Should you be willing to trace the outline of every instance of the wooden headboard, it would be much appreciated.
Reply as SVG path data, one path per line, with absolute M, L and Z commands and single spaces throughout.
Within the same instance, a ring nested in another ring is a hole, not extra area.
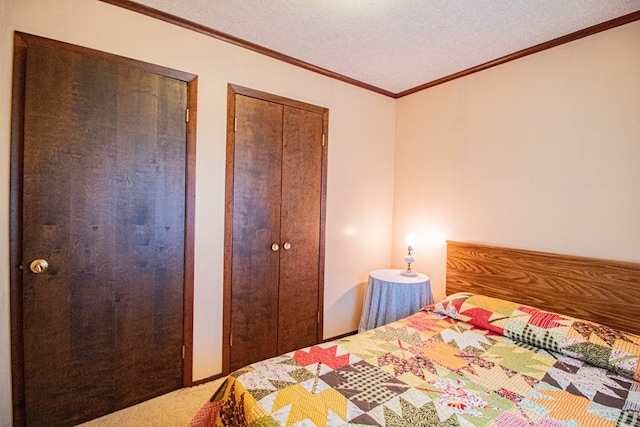
M 469 243 L 447 241 L 447 267 L 446 290 L 447 295 L 459 292 L 470 292 L 508 300 L 602 324 L 640 335 L 640 264 L 506 248 Z

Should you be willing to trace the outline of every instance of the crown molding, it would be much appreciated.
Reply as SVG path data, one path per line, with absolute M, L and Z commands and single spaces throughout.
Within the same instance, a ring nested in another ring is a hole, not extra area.
M 640 11 L 634 12 L 539 44 L 473 67 L 412 88 L 398 93 L 392 92 L 312 64 L 208 27 L 129 0 L 100 0 L 100 1 L 167 22 L 252 51 L 298 67 L 371 91 L 396 99 L 454 80 L 546 50 L 629 23 L 640 20 Z
M 577 31 L 557 38 L 519 51 L 459 72 L 421 85 L 395 94 L 394 98 L 399 98 L 436 86 L 481 71 L 549 49 L 592 35 L 623 25 L 640 20 L 640 11 L 638 11 Z
M 381 94 L 390 97 L 394 98 L 396 94 L 378 87 L 360 81 L 315 65 L 256 44 L 219 31 L 192 21 L 181 18 L 156 9 L 139 4 L 129 0 L 100 0 L 100 1 L 170 23 L 211 37 L 261 54 L 275 59 L 349 84 Z

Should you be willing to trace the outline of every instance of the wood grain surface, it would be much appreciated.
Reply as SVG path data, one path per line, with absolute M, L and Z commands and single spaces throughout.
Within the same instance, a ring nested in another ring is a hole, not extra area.
M 239 95 L 235 99 L 237 124 L 234 155 L 234 184 L 232 224 L 233 241 L 231 305 L 231 330 L 233 334 L 231 361 L 232 370 L 277 354 L 277 325 L 279 274 L 279 253 L 271 250 L 272 243 L 280 244 L 280 210 L 282 143 L 282 105 Z
M 187 218 L 192 218 L 192 207 L 185 203 L 187 171 L 186 150 L 193 156 L 193 146 L 186 143 L 185 109 L 195 89 L 188 91 L 186 81 L 162 75 L 162 68 L 20 33 L 16 39 L 16 66 L 20 66 L 13 101 L 18 102 L 12 135 L 12 212 L 18 212 L 12 219 L 12 263 L 20 274 L 12 273 L 12 324 L 22 325 L 12 329 L 12 371 L 23 375 L 14 375 L 14 425 L 70 425 L 110 412 L 183 386 L 183 346 L 185 293 L 192 294 L 192 282 L 185 283 L 188 248 Z M 27 267 L 34 258 L 47 258 L 51 267 L 44 273 L 34 276 Z
M 322 320 L 324 265 L 324 229 L 325 225 L 328 109 L 231 84 L 228 88 L 226 197 L 225 220 L 225 240 L 223 352 L 223 369 L 224 374 L 251 363 L 318 342 L 322 339 Z M 280 250 L 272 251 L 271 244 L 279 244 Z M 285 250 L 285 242 L 292 246 Z
M 318 343 L 323 338 L 318 336 L 319 272 L 319 251 L 321 228 L 321 194 L 323 149 L 322 145 L 323 121 L 323 114 L 285 106 L 284 113 L 281 220 L 281 241 L 291 243 L 291 249 L 282 251 L 280 259 L 280 279 L 278 337 L 278 353 L 283 353 Z
M 477 244 L 448 241 L 447 246 L 447 268 L 446 291 L 448 295 L 458 292 L 470 292 L 509 300 L 582 319 L 592 321 L 640 335 L 640 264 L 516 249 Z

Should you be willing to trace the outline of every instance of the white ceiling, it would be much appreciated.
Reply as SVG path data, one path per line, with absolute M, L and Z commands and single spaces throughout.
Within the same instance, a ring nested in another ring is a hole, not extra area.
M 205 26 L 393 93 L 398 93 L 603 22 L 640 10 L 640 0 L 181 0 L 134 0 L 138 3 Z

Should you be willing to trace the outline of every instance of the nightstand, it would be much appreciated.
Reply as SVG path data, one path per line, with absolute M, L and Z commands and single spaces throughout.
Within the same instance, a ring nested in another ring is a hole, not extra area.
M 419 272 L 416 276 L 403 276 L 400 269 L 383 269 L 370 272 L 368 282 L 361 319 L 358 332 L 363 332 L 392 322 L 418 312 L 422 307 L 432 304 L 433 300 L 429 277 Z

